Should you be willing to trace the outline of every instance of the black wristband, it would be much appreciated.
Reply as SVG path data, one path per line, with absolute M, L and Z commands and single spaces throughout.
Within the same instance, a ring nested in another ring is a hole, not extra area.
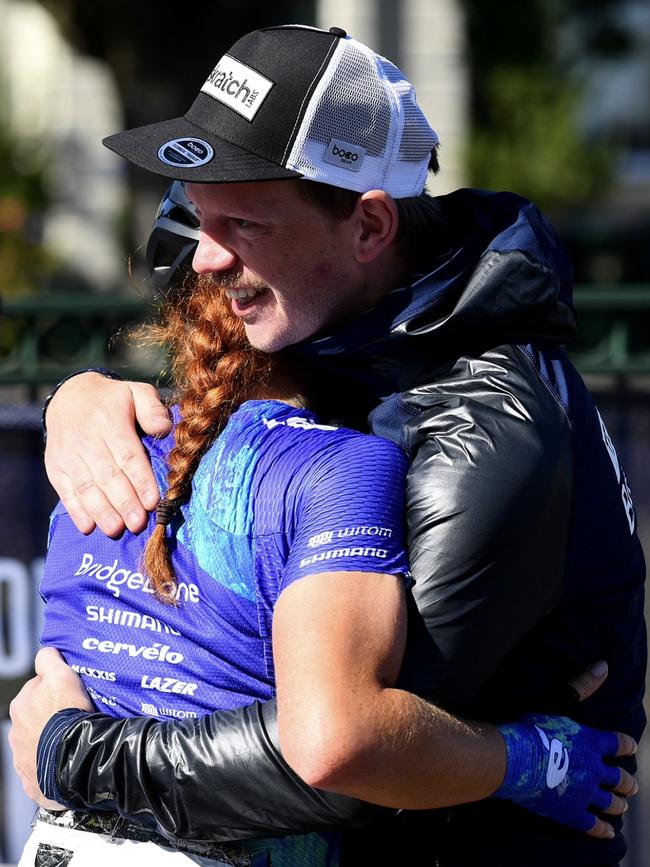
M 41 426 L 43 446 L 45 447 L 47 439 L 46 415 L 49 405 L 61 386 L 74 377 L 84 373 L 93 372 L 98 373 L 110 379 L 123 381 L 123 377 L 118 373 L 110 369 L 101 367 L 91 367 L 79 370 L 72 373 L 65 377 L 59 382 L 55 386 L 47 396 L 43 405 L 41 417 Z

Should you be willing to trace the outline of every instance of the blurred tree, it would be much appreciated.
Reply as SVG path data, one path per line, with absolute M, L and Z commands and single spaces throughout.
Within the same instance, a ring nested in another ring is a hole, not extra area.
M 558 8 L 569 20 L 578 33 L 579 40 L 587 53 L 601 57 L 616 58 L 630 51 L 635 42 L 636 36 L 625 23 L 624 18 L 621 14 L 623 3 L 619 0 L 568 0 L 567 4 Z
M 574 206 L 591 198 L 606 187 L 611 176 L 612 154 L 605 145 L 585 141 L 577 125 L 580 103 L 579 87 L 560 80 L 545 68 L 531 65 L 527 67 L 499 66 L 491 70 L 484 85 L 484 96 L 490 112 L 489 123 L 477 124 L 472 133 L 469 148 L 470 171 L 474 182 L 479 186 L 501 189 L 512 188 L 529 197 L 545 209 Z
M 634 38 L 620 20 L 620 0 L 529 0 L 528 4 L 513 0 L 501 0 L 497 8 L 487 0 L 462 0 L 467 19 L 472 83 L 472 107 L 473 127 L 468 153 L 471 180 L 476 186 L 515 189 L 535 199 L 543 208 L 554 210 L 582 203 L 605 191 L 611 179 L 614 154 L 607 143 L 588 140 L 580 127 L 581 86 L 578 76 L 573 74 L 576 59 L 588 53 L 617 57 L 630 49 Z
M 0 296 L 23 294 L 42 284 L 55 266 L 55 259 L 40 246 L 40 220 L 48 200 L 43 172 L 37 165 L 21 159 L 21 150 L 11 138 L 7 129 L 0 122 Z
M 251 0 L 217 0 L 201 6 L 195 13 L 181 8 L 176 0 L 136 3 L 128 0 L 39 0 L 53 14 L 67 39 L 82 52 L 107 61 L 114 72 L 123 97 L 127 126 L 157 121 L 170 111 L 184 112 L 207 76 L 211 65 L 242 34 L 258 27 L 292 22 L 313 23 L 314 3 L 309 0 L 276 0 L 269 4 L 260 4 Z
M 296 22 L 310 24 L 314 22 L 314 0 L 279 0 L 262 4 L 253 0 L 214 0 L 194 10 L 184 8 L 175 0 L 159 0 L 135 3 L 127 0 L 38 0 L 54 16 L 66 40 L 80 52 L 107 62 L 113 72 L 120 93 L 126 129 L 185 113 L 220 55 L 242 34 L 259 27 Z M 157 176 L 125 164 L 134 196 L 120 230 L 127 255 L 140 248 L 148 230 L 155 205 L 164 188 L 164 182 Z

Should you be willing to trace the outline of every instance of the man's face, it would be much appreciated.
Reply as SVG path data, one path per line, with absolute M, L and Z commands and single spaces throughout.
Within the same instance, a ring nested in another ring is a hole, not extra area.
M 187 193 L 198 209 L 201 224 L 200 239 L 193 261 L 193 268 L 198 274 L 211 276 L 231 300 L 233 312 L 243 320 L 248 338 L 253 346 L 264 351 L 273 352 L 340 323 L 362 311 L 372 303 L 364 286 L 363 271 L 354 257 L 354 215 L 349 219 L 334 219 L 302 198 L 297 188 L 298 180 L 231 184 L 186 184 Z

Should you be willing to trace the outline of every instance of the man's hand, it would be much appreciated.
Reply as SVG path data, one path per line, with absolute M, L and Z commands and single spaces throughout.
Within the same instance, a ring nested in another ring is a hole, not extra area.
M 155 389 L 148 384 L 123 382 L 109 379 L 97 373 L 87 372 L 76 376 L 63 384 L 53 398 L 47 410 L 47 437 L 45 464 L 49 479 L 79 530 L 88 535 L 96 526 L 108 536 L 117 537 L 127 528 L 133 532 L 139 532 L 147 525 L 147 511 L 155 508 L 159 500 L 159 493 L 154 476 L 136 430 L 136 422 L 145 433 L 152 435 L 166 435 L 171 428 L 170 418 Z
M 575 694 L 575 700 L 579 702 L 585 701 L 599 689 L 604 683 L 608 675 L 608 668 L 607 664 L 603 659 L 595 663 L 568 682 L 567 686 L 569 693 L 565 692 L 565 696 L 571 692 Z M 570 715 L 570 708 L 565 707 L 559 709 L 558 713 L 564 711 L 566 715 Z
M 93 712 L 93 706 L 78 675 L 65 663 L 58 651 L 50 646 L 39 651 L 35 659 L 36 676 L 27 682 L 11 703 L 9 709 L 12 725 L 9 734 L 9 743 L 13 753 L 14 767 L 28 796 L 40 805 L 49 809 L 65 809 L 59 805 L 44 798 L 37 781 L 36 762 L 37 746 L 44 726 L 55 713 L 66 708 L 76 708 Z

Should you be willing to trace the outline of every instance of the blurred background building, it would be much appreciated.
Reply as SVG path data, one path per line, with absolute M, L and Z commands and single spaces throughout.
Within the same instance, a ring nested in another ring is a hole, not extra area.
M 157 380 L 161 361 L 129 348 L 118 332 L 149 314 L 153 298 L 144 270 L 143 248 L 165 181 L 134 170 L 100 146 L 101 137 L 111 132 L 185 112 L 216 59 L 240 35 L 258 26 L 291 22 L 341 27 L 398 63 L 416 85 L 420 103 L 440 136 L 442 171 L 429 187 L 435 195 L 466 185 L 515 190 L 536 200 L 551 216 L 574 260 L 581 335 L 569 350 L 592 387 L 628 470 L 646 551 L 650 540 L 650 9 L 647 0 L 500 0 L 277 0 L 271 5 L 245 0 L 217 0 L 188 15 L 170 0 L 0 0 L 0 294 L 4 311 L 0 321 L 0 547 L 0 717 L 6 717 L 8 701 L 28 676 L 38 639 L 40 611 L 37 588 L 53 494 L 42 472 L 39 421 L 42 398 L 63 375 L 88 364 L 104 363 L 126 374 Z M 0 859 L 15 861 L 26 834 L 31 807 L 19 794 L 4 749 L 0 766 Z M 641 818 L 650 808 L 649 749 L 640 753 L 646 797 L 637 799 L 628 825 L 631 848 L 625 867 L 650 865 L 650 838 Z

